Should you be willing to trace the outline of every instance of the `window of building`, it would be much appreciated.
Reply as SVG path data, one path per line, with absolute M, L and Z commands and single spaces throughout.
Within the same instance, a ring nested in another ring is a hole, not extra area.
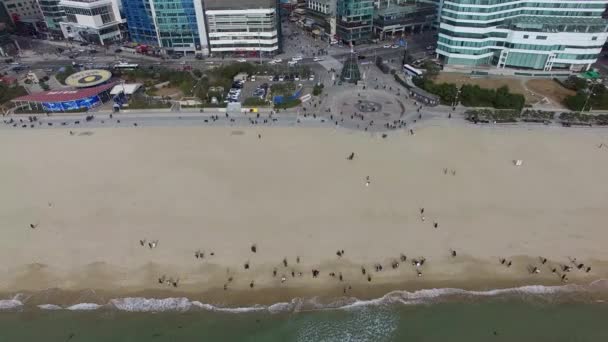
M 535 37 L 537 38 L 535 39 L 540 40 L 546 40 L 547 38 L 547 36 L 539 36 L 541 35 Z

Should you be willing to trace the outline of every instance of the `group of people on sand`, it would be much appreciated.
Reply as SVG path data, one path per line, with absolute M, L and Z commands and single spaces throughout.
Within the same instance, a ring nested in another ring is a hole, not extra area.
M 567 275 L 571 270 L 576 269 L 586 273 L 591 273 L 591 267 L 580 262 L 578 262 L 576 258 L 568 258 L 572 266 L 565 264 L 553 263 L 547 263 L 550 261 L 546 258 L 542 256 L 538 258 L 540 264 L 536 265 L 532 264 L 528 265 L 527 269 L 530 274 L 541 274 L 541 268 L 545 267 L 558 277 L 562 282 L 566 282 L 569 280 Z M 501 257 L 499 260 L 500 264 L 509 267 L 513 265 L 512 261 Z

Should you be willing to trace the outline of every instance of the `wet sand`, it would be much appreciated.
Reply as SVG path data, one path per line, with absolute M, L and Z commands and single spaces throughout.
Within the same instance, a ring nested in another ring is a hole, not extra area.
M 56 289 L 81 295 L 85 289 L 94 289 L 101 299 L 137 294 L 156 296 L 188 293 L 207 302 L 233 305 L 282 301 L 292 297 L 315 296 L 330 298 L 343 295 L 343 287 L 353 286 L 348 294 L 361 298 L 374 298 L 393 289 L 444 287 L 483 289 L 529 284 L 562 284 L 551 268 L 569 263 L 569 256 L 593 268 L 589 273 L 575 269 L 567 273 L 570 283 L 588 283 L 607 276 L 608 251 L 604 247 L 608 232 L 603 227 L 608 217 L 608 186 L 604 177 L 608 164 L 608 149 L 596 147 L 608 141 L 603 131 L 590 130 L 456 127 L 443 124 L 417 129 L 415 135 L 392 131 L 387 139 L 358 132 L 320 128 L 177 128 L 95 129 L 92 136 L 70 136 L 67 130 L 7 131 L 0 135 L 1 200 L 0 205 L 0 293 Z M 427 258 L 419 278 L 410 260 L 421 257 Z M 179 280 L 178 288 L 157 282 L 161 275 Z M 157 248 L 141 247 L 139 239 L 158 240 Z M 513 261 L 511 268 L 499 264 L 501 256 Z M 541 274 L 529 274 L 528 266 L 540 266 Z M 57 295 L 62 301 L 73 303 L 72 296 Z M 193 257 L 197 250 L 206 252 L 203 259 Z M 320 270 L 319 278 L 311 278 L 312 268 Z M 515 158 L 525 161 L 520 168 L 513 165 Z M 342 272 L 343 281 L 327 275 Z M 374 272 L 375 263 L 381 263 L 384 271 Z M 363 265 L 373 281 L 360 273 Z M 401 263 L 397 269 L 390 268 L 394 259 Z M 408 257 L 405 263 L 399 261 L 401 252 Z M 541 266 L 539 255 L 550 260 Z M 356 157 L 351 161 L 345 158 L 353 151 Z M 345 250 L 344 256 L 337 257 L 336 250 Z M 222 286 L 232 277 L 226 292 Z M 423 222 L 419 210 L 425 208 Z M 257 253 L 250 251 L 255 242 Z

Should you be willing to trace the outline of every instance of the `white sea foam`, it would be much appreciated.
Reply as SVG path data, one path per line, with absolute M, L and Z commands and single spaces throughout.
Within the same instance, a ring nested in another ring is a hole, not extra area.
M 584 291 L 606 285 L 606 280 L 598 280 L 587 286 L 579 285 L 550 286 L 534 285 L 511 288 L 480 291 L 472 291 L 454 288 L 425 289 L 411 292 L 407 291 L 392 291 L 379 298 L 367 300 L 362 300 L 352 297 L 343 297 L 329 303 L 321 303 L 315 297 L 307 299 L 295 298 L 288 302 L 281 302 L 270 305 L 255 305 L 247 307 L 224 307 L 190 300 L 184 297 L 156 299 L 152 298 L 133 297 L 111 299 L 107 306 L 121 311 L 138 312 L 186 311 L 195 309 L 210 311 L 232 313 L 241 313 L 265 311 L 270 313 L 293 312 L 299 312 L 305 310 L 323 310 L 350 309 L 362 307 L 394 304 L 413 305 L 436 302 L 448 297 L 455 296 L 487 297 L 503 295 L 527 295 L 540 296 L 550 294 L 578 291 Z M 23 297 L 18 295 L 11 299 L 0 300 L 0 309 L 12 309 L 23 305 Z M 64 308 L 70 310 L 97 310 L 105 305 L 90 303 L 81 303 Z M 44 310 L 57 310 L 62 308 L 56 305 L 47 304 L 37 306 Z
M 172 311 L 188 311 L 192 306 L 192 302 L 188 299 L 184 297 L 176 298 L 169 298 L 159 299 L 135 297 L 130 297 L 126 298 L 111 299 L 109 304 L 120 310 L 134 312 L 149 312 Z
M 16 294 L 13 298 L 0 300 L 0 310 L 9 310 L 13 309 L 18 308 L 24 305 L 25 300 L 27 300 L 27 296 L 26 298 L 23 294 Z
M 457 295 L 463 296 L 488 297 L 509 294 L 524 294 L 537 295 L 554 294 L 560 292 L 567 292 L 579 290 L 584 290 L 583 286 L 576 285 L 554 286 L 531 285 L 513 288 L 498 289 L 483 291 L 472 291 L 454 288 L 425 289 L 412 292 L 406 291 L 392 291 L 380 298 L 368 300 L 357 300 L 350 304 L 342 306 L 341 309 L 349 309 L 363 306 L 387 304 L 397 303 L 406 304 L 420 304 L 436 300 L 439 298 Z
M 52 304 L 40 304 L 42 305 L 38 305 L 37 307 L 43 310 L 60 310 L 64 309 L 60 306 Z
M 67 310 L 80 311 L 87 311 L 96 310 L 102 307 L 103 306 L 98 304 L 92 303 L 80 303 L 68 307 L 66 308 Z
M 299 312 L 303 304 L 303 301 L 299 298 L 295 298 L 288 302 L 282 302 L 273 304 L 267 307 L 267 309 L 270 313 L 293 312 Z
M 9 299 L 7 300 L 0 300 L 0 310 L 8 310 L 17 308 L 23 306 L 23 304 L 20 300 L 14 299 Z
M 205 303 L 202 303 L 198 301 L 195 301 L 191 303 L 201 309 L 209 311 L 225 312 L 232 313 L 245 313 L 250 312 L 261 311 L 266 310 L 266 306 L 259 305 L 255 305 L 250 307 L 238 307 L 234 308 L 224 307 L 220 307 Z

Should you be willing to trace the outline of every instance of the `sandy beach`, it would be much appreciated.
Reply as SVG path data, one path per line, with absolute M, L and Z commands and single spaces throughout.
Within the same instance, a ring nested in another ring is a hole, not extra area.
M 608 132 L 597 130 L 546 128 L 531 130 L 521 127 L 495 128 L 449 125 L 440 122 L 416 130 L 414 137 L 404 132 L 390 132 L 387 139 L 361 132 L 324 128 L 217 127 L 213 128 L 135 128 L 91 129 L 92 134 L 70 136 L 64 129 L 27 131 L 7 130 L 0 133 L 0 190 L 0 293 L 54 289 L 78 292 L 89 288 L 115 297 L 142 293 L 157 296 L 183 292 L 216 303 L 257 303 L 298 296 L 340 296 L 344 291 L 359 298 L 370 297 L 395 289 L 415 289 L 452 286 L 475 289 L 528 284 L 561 284 L 560 275 L 566 275 L 570 283 L 586 284 L 608 276 L 608 229 L 608 183 L 604 180 L 608 164 L 608 148 L 597 145 L 608 143 Z M 177 288 L 157 281 L 162 275 L 179 281 Z M 411 259 L 427 259 L 420 268 L 413 267 Z M 500 257 L 512 262 L 511 268 L 499 263 Z M 586 266 L 577 270 L 569 257 Z M 540 274 L 530 274 L 528 267 L 539 267 Z M 570 272 L 562 272 L 561 265 L 574 266 Z M 318 278 L 312 278 L 311 269 L 320 270 Z M 195 258 L 196 251 L 205 252 L 204 258 Z M 381 264 L 384 270 L 375 272 L 374 264 Z M 513 166 L 516 159 L 523 160 L 523 166 Z M 157 240 L 156 248 L 149 248 L 148 243 Z M 346 158 L 352 151 L 356 154 L 352 161 Z M 538 257 L 549 259 L 543 265 Z M 419 211 L 424 207 L 424 222 Z M 340 258 L 335 252 L 345 250 Z

